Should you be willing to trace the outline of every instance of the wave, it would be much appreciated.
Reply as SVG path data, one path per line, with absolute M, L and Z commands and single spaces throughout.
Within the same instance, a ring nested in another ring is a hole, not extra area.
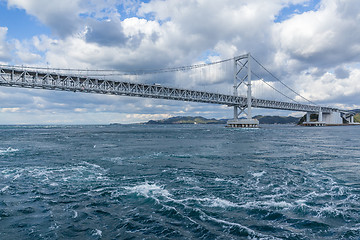
M 239 207 L 239 205 L 225 199 L 217 198 L 205 198 L 203 199 L 198 199 L 198 201 L 206 203 L 205 204 L 205 206 L 212 207 L 226 208 L 230 208 Z
M 254 177 L 260 178 L 259 177 L 263 176 L 266 172 L 267 171 L 263 171 L 261 172 L 252 173 L 250 174 Z
M 179 176 L 175 179 L 178 181 L 185 182 L 183 183 L 190 184 L 198 184 L 199 182 L 199 180 L 193 177 L 181 176 Z
M 45 184 L 51 187 L 59 187 L 70 184 L 72 185 L 76 185 L 84 183 L 90 183 L 94 182 L 103 183 L 108 183 L 110 179 L 106 176 L 107 172 L 105 169 L 98 165 L 86 162 L 79 163 L 81 164 L 65 167 L 26 167 L 22 168 L 20 167 L 6 168 L 0 169 L 0 177 L 14 181 L 22 180 L 31 183 L 33 180 L 34 184 Z
M 92 236 L 99 236 L 97 237 L 102 238 L 102 231 L 98 229 L 94 229 L 92 232 Z
M 9 147 L 5 149 L 0 149 L 0 155 L 5 155 L 3 154 L 17 152 L 19 151 L 19 149 L 11 148 L 13 147 Z
M 172 195 L 162 186 L 161 186 L 154 184 L 149 184 L 148 182 L 144 182 L 146 183 L 138 185 L 131 187 L 124 187 L 124 189 L 131 193 L 135 193 L 143 196 L 148 198 L 149 197 L 163 197 L 168 198 Z
M 4 187 L 0 190 L 0 192 L 4 192 L 11 186 L 6 186 Z
M 238 228 L 238 231 L 232 231 L 238 233 L 237 235 L 243 236 L 248 238 L 249 239 L 253 239 L 272 240 L 280 240 L 280 238 L 270 236 L 256 232 L 250 228 L 242 225 L 238 223 L 228 221 L 215 218 L 216 217 L 206 216 L 207 219 L 211 221 L 232 227 Z
M 240 184 L 238 180 L 234 179 L 236 180 L 232 179 L 225 179 L 217 177 L 213 180 L 216 182 L 224 182 L 229 183 L 234 185 L 238 185 Z
M 294 206 L 293 204 L 283 201 L 277 201 L 272 200 L 268 201 L 257 201 L 249 202 L 238 206 L 240 207 L 250 209 L 256 208 L 271 209 L 286 209 L 293 208 Z

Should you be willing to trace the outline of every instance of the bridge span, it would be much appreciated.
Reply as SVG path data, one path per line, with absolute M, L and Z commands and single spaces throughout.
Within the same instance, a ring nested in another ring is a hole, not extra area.
M 247 108 L 248 119 L 251 119 L 251 107 L 296 111 L 311 113 L 318 113 L 331 116 L 329 119 L 325 119 L 327 123 L 340 123 L 340 116 L 346 114 L 340 109 L 309 104 L 304 104 L 293 102 L 278 101 L 255 98 L 251 97 L 251 87 L 250 66 L 247 66 L 248 74 L 245 78 L 248 82 L 247 84 L 243 81 L 238 84 L 236 76 L 234 84 L 234 95 L 223 94 L 170 87 L 157 84 L 145 84 L 122 81 L 110 80 L 78 75 L 71 75 L 58 73 L 54 72 L 50 73 L 45 71 L 28 69 L 24 69 L 20 67 L 4 66 L 0 66 L 0 86 L 65 91 L 116 95 L 173 100 L 226 105 L 230 107 L 234 107 L 234 121 L 239 124 L 233 124 L 232 127 L 239 127 L 244 125 L 239 123 L 238 115 L 238 108 L 243 113 Z M 249 91 L 247 96 L 237 96 L 237 88 L 243 83 L 247 85 Z M 240 57 L 234 58 L 235 62 L 247 58 L 249 63 L 249 54 Z M 255 126 L 259 123 L 255 123 L 255 125 L 250 124 L 246 124 L 247 127 Z M 243 69 L 248 63 L 241 63 Z M 322 115 L 318 122 L 323 121 Z M 351 115 L 347 114 L 348 119 Z

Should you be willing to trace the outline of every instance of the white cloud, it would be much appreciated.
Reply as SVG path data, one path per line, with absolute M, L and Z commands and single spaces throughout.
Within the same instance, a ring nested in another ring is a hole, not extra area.
M 142 122 L 146 122 L 150 120 L 157 120 L 169 118 L 174 116 L 170 114 L 127 114 L 126 117 L 128 119 L 131 121 Z
M 358 70 L 350 67 L 360 61 L 360 44 L 358 40 L 360 37 L 360 27 L 357 23 L 360 18 L 360 6 L 353 0 L 342 1 L 338 0 L 329 0 L 327 1 L 322 1 L 318 10 L 295 15 L 291 18 L 283 22 L 274 24 L 272 34 L 274 43 L 277 52 L 274 58 L 274 64 L 285 77 L 286 82 L 298 91 L 305 97 L 311 100 L 322 104 L 336 106 L 338 103 L 345 102 L 350 105 L 351 103 L 360 100 L 355 93 L 360 91 L 358 81 Z
M 25 41 L 21 42 L 18 40 L 14 40 L 15 51 L 16 55 L 19 59 L 18 61 L 23 65 L 36 65 L 42 61 L 42 57 L 40 54 L 33 52 L 32 51 L 32 42 Z
M 317 102 L 329 102 L 334 103 L 344 101 L 348 101 L 351 97 L 353 102 L 360 102 L 360 97 L 357 96 L 360 91 L 360 84 L 356 84 L 360 78 L 360 69 L 351 69 L 348 78 L 337 78 L 336 74 L 328 72 L 320 77 L 314 77 L 310 75 L 302 75 L 301 80 L 301 84 L 300 88 L 302 89 L 301 94 L 306 97 L 311 99 Z
M 6 40 L 6 37 L 8 29 L 7 27 L 0 27 L 0 62 L 4 62 L 9 61 L 11 57 L 10 56 L 10 47 Z
M 2 113 L 11 112 L 12 113 L 17 112 L 21 109 L 17 107 L 18 108 L 0 108 L 0 112 Z
M 35 36 L 29 40 L 17 39 L 11 41 L 13 49 L 20 61 L 26 64 L 35 64 L 52 67 L 94 69 L 152 69 L 193 64 L 213 60 L 223 59 L 250 52 L 285 82 L 311 100 L 327 104 L 334 104 L 343 100 L 351 104 L 350 98 L 356 93 L 359 67 L 354 67 L 360 60 L 360 27 L 358 23 L 360 19 L 360 5 L 354 0 L 332 0 L 322 1 L 317 10 L 291 15 L 288 19 L 278 23 L 273 22 L 282 9 L 292 4 L 308 4 L 307 0 L 284 0 L 265 1 L 229 0 L 215 1 L 195 0 L 187 1 L 167 0 L 163 1 L 155 0 L 139 5 L 139 1 L 129 1 L 103 0 L 99 1 L 69 0 L 55 2 L 28 0 L 8 0 L 8 6 L 21 8 L 52 29 L 56 36 Z M 31 92 L 21 92 L 23 99 L 30 99 L 27 105 L 37 109 L 55 109 L 60 115 L 66 111 L 90 114 L 96 112 L 116 113 L 120 112 L 136 121 L 142 117 L 133 114 L 156 117 L 160 114 L 180 114 L 215 113 L 214 117 L 222 115 L 227 112 L 231 117 L 231 110 L 217 106 L 182 103 L 169 101 L 66 93 Z M 203 90 L 209 90 L 229 93 L 233 81 L 231 76 L 220 77 L 224 69 L 214 68 L 212 72 L 199 70 L 191 75 L 187 73 L 149 75 L 123 79 L 128 80 Z M 6 38 L 7 28 L 0 28 L 0 60 L 9 61 L 10 46 Z M 120 5 L 131 7 L 121 10 L 116 6 Z M 13 100 L 14 108 L 18 100 Z M 40 98 L 35 101 L 34 95 Z
M 286 55 L 290 59 L 297 60 L 299 65 L 307 66 L 332 67 L 336 66 L 340 63 L 348 63 L 360 60 L 360 44 L 358 40 L 360 37 L 360 27 L 357 23 L 360 19 L 360 6 L 357 1 L 349 0 L 345 1 L 335 0 L 322 1 L 319 11 L 312 11 L 297 15 L 281 23 L 275 24 L 273 31 L 274 42 L 278 51 Z

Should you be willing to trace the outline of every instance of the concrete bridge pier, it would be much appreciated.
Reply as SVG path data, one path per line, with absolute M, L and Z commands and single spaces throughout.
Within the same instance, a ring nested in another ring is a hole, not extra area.
M 313 127 L 325 126 L 326 123 L 323 120 L 323 113 L 320 108 L 319 112 L 318 113 L 318 117 L 317 121 L 312 122 L 310 118 L 310 115 L 314 112 L 307 112 L 306 115 L 306 121 L 301 125 L 306 126 L 315 126 Z
M 318 114 L 318 122 L 323 122 L 323 113 L 321 109 L 321 107 Z
M 323 121 L 323 113 L 320 107 L 318 114 L 318 121 L 311 122 L 310 116 L 311 114 L 311 112 L 307 112 L 306 115 L 306 120 L 303 124 L 303 126 L 325 126 L 327 122 Z
M 332 112 L 328 112 L 324 113 L 322 112 L 321 107 L 318 113 L 318 117 L 317 121 L 311 122 L 310 116 L 311 114 L 311 112 L 307 112 L 306 115 L 306 121 L 302 124 L 305 126 L 316 126 L 335 125 L 339 125 L 343 124 L 343 120 L 340 112 L 336 111 Z
M 343 120 L 341 116 L 341 113 L 339 112 L 332 112 L 324 114 L 324 121 L 325 121 L 327 125 L 341 125 L 343 124 Z
M 327 123 L 323 121 L 323 113 L 321 112 L 319 112 L 318 119 L 318 121 L 314 121 L 312 122 L 310 118 L 311 113 L 309 111 L 306 115 L 306 121 L 301 125 L 306 126 L 325 126 L 326 124 Z

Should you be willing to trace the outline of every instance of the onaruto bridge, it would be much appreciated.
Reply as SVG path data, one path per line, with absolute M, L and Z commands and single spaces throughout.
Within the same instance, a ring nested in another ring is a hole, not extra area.
M 252 118 L 252 108 L 263 108 L 307 112 L 305 124 L 314 126 L 335 125 L 346 123 L 353 123 L 353 113 L 333 107 L 321 106 L 305 98 L 279 79 L 249 54 L 240 56 L 216 62 L 173 68 L 124 72 L 117 70 L 89 70 L 42 68 L 0 65 L 0 86 L 54 90 L 128 96 L 196 102 L 225 105 L 233 108 L 234 116 L 228 123 L 227 127 L 258 127 L 259 121 Z M 231 64 L 231 73 L 217 74 L 222 78 L 233 81 L 232 93 L 225 94 L 212 91 L 201 91 L 189 89 L 185 87 L 171 87 L 155 83 L 157 75 L 167 73 L 178 73 L 187 78 L 194 74 L 185 74 L 183 73 L 200 69 L 205 78 L 210 77 L 204 73 L 202 69 L 215 66 L 219 73 L 219 66 L 224 63 Z M 254 83 L 262 83 L 263 89 L 258 97 L 253 95 Z M 133 81 L 135 75 L 135 80 L 141 75 L 143 79 L 151 79 L 152 83 L 141 83 Z M 267 98 L 271 91 L 286 100 L 271 99 Z M 319 115 L 317 121 L 310 122 L 310 116 L 313 112 Z M 259 76 L 258 71 L 267 76 Z M 239 118 L 243 114 L 247 118 Z M 277 86 L 282 85 L 282 89 Z

